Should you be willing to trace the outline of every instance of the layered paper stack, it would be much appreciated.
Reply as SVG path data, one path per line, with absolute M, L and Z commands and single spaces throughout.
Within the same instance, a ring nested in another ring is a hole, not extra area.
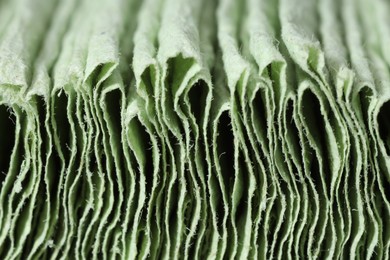
M 0 0 L 0 259 L 268 259 L 327 258 L 390 259 L 390 2 L 381 0 L 109 0 Z

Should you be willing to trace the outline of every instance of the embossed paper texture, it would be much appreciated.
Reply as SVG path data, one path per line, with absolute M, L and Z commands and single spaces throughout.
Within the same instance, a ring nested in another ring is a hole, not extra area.
M 381 0 L 53 0 L 0 0 L 0 259 L 347 259 L 390 259 L 390 2 Z

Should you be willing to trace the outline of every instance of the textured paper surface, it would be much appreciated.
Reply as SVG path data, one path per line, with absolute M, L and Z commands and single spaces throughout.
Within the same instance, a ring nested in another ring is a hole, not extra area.
M 390 259 L 390 69 L 390 4 L 385 1 L 349 0 L 208 1 L 172 0 L 83 0 L 79 1 L 3 0 L 0 4 L 0 259 L 68 259 L 233 259 L 360 258 Z

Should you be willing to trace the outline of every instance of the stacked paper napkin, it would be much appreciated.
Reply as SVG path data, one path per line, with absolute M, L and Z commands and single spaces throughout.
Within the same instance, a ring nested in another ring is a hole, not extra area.
M 319 259 L 390 259 L 390 2 L 383 0 L 72 0 L 0 0 L 0 259 L 295 259 L 300 258 Z

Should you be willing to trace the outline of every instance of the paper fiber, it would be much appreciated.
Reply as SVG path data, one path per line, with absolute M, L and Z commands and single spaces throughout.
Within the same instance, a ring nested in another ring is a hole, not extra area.
M 0 259 L 296 259 L 390 258 L 390 41 L 390 3 L 378 0 L 279 0 L 275 1 L 255 0 L 198 0 L 69 0 L 65 1 L 21 0 L 1 0 L 0 5 Z

